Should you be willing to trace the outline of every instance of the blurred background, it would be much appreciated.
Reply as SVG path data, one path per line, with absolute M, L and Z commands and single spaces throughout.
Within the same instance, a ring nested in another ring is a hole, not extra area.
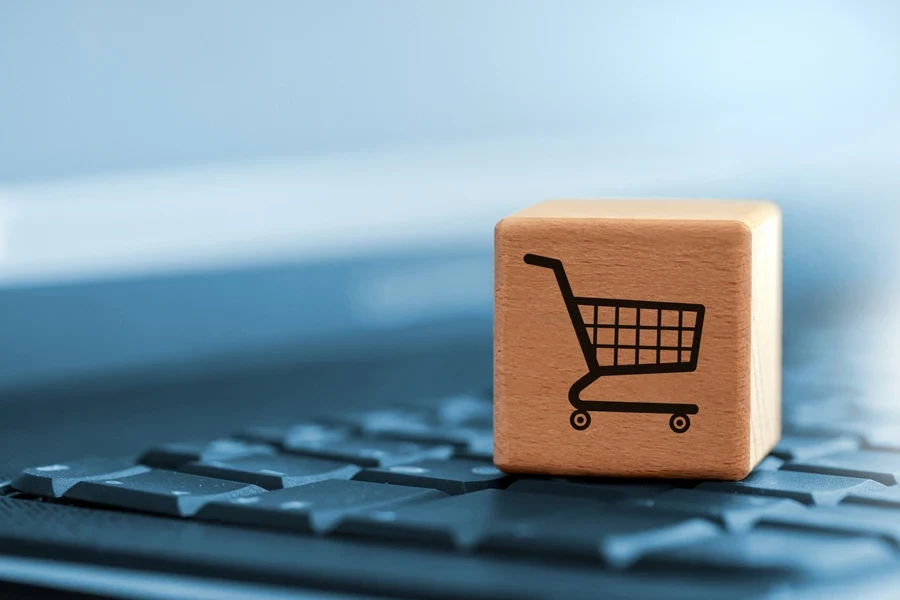
M 492 226 L 506 213 L 543 198 L 628 196 L 768 198 L 781 203 L 785 216 L 786 326 L 836 297 L 892 286 L 895 269 L 896 198 L 900 187 L 900 4 L 886 1 L 453 1 L 98 1 L 29 3 L 0 0 L 0 340 L 0 389 L 14 389 L 163 365 L 205 364 L 254 352 L 296 357 L 359 349 L 359 337 L 402 330 L 414 337 L 418 324 L 467 315 L 478 335 L 490 335 Z M 875 330 L 883 329 L 879 311 L 871 310 Z

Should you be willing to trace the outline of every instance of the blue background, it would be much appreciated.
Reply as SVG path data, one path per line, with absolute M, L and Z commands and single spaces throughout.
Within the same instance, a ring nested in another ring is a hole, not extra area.
M 392 0 L 280 1 L 239 2 L 214 0 L 1 2 L 0 7 L 0 182 L 241 159 L 336 152 L 459 139 L 591 131 L 601 135 L 624 135 L 645 123 L 686 126 L 702 135 L 726 118 L 726 135 L 753 135 L 753 145 L 787 144 L 813 156 L 829 152 L 850 132 L 875 132 L 897 119 L 900 105 L 900 4 L 889 1 L 647 1 L 631 2 L 475 0 L 421 2 Z
M 861 279 L 880 279 L 895 262 L 896 200 L 900 191 L 900 3 L 888 1 L 651 1 L 629 2 L 485 0 L 423 1 L 136 1 L 22 2 L 0 0 L 0 197 L 58 180 L 51 200 L 66 201 L 70 180 L 163 170 L 296 157 L 340 165 L 352 156 L 416 156 L 417 148 L 486 148 L 484 166 L 466 189 L 495 195 L 515 180 L 505 159 L 512 139 L 529 139 L 523 154 L 571 157 L 592 144 L 614 165 L 619 158 L 632 175 L 628 186 L 545 177 L 546 187 L 521 194 L 522 205 L 550 194 L 771 198 L 785 211 L 785 278 L 788 295 L 823 282 L 822 302 Z M 336 324 L 349 324 L 354 334 L 383 326 L 366 315 L 344 319 L 360 279 L 380 268 L 387 282 L 409 271 L 419 275 L 403 292 L 430 307 L 437 282 L 428 273 L 470 271 L 409 254 L 375 268 L 364 261 L 310 267 L 287 262 L 217 272 L 148 273 L 141 268 L 77 282 L 0 285 L 0 386 L 16 386 L 159 364 L 176 365 L 260 349 L 302 345 L 320 352 Z M 490 219 L 483 218 L 478 272 L 446 286 L 461 295 L 457 309 L 490 315 Z M 81 236 L 102 236 L 107 226 L 139 246 L 160 233 L 111 210 L 111 218 Z M 78 255 L 50 226 L 33 246 L 51 256 Z M 211 223 L 229 213 L 224 195 L 218 213 L 171 226 L 188 230 L 202 243 Z M 422 180 L 421 204 L 454 202 Z M 369 198 L 374 210 L 398 199 L 389 193 Z M 450 151 L 442 186 L 461 158 Z M 415 315 L 405 325 L 429 316 L 400 304 L 396 311 Z M 673 179 L 674 158 L 685 173 Z M 507 179 L 491 177 L 500 164 Z M 453 301 L 437 317 L 453 315 Z M 394 178 L 404 177 L 388 159 Z

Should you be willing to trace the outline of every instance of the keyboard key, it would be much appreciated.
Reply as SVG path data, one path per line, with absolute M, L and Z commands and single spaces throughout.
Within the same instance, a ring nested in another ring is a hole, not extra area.
M 783 460 L 777 457 L 771 455 L 766 457 L 756 466 L 754 470 L 778 470 L 783 466 L 784 462 Z
M 856 450 L 859 446 L 859 441 L 852 437 L 840 436 L 812 436 L 784 435 L 771 454 L 784 460 L 803 460 L 836 452 Z
M 711 491 L 740 493 L 789 498 L 808 504 L 827 505 L 834 505 L 850 494 L 885 488 L 882 484 L 869 480 L 847 477 L 780 470 L 776 471 L 755 471 L 742 481 L 734 482 L 706 482 L 699 485 L 697 489 Z
M 449 445 L 429 446 L 402 441 L 370 438 L 348 438 L 343 440 L 323 441 L 313 441 L 294 444 L 287 450 L 293 453 L 342 461 L 369 467 L 383 467 L 416 462 L 428 459 L 445 459 L 450 457 L 454 449 Z
M 37 496 L 58 498 L 63 496 L 69 489 L 78 483 L 84 481 L 115 479 L 135 475 L 149 471 L 147 466 L 137 465 L 125 460 L 101 458 L 88 458 L 61 464 L 54 464 L 25 469 L 11 482 L 12 487 L 21 492 Z
M 900 543 L 900 511 L 857 505 L 843 504 L 835 507 L 811 507 L 797 512 L 765 515 L 760 521 L 761 524 L 839 533 L 871 535 L 887 538 L 895 543 Z
M 648 557 L 647 563 L 659 564 L 679 569 L 730 570 L 755 574 L 764 573 L 783 574 L 789 576 L 832 575 L 857 569 L 867 569 L 880 564 L 890 563 L 893 559 L 890 546 L 881 540 L 807 531 L 794 531 L 787 535 L 784 530 L 766 526 L 757 528 L 745 533 L 722 536 L 695 544 L 679 547 L 677 551 L 661 552 Z
M 786 470 L 827 474 L 875 480 L 886 485 L 896 485 L 900 476 L 900 453 L 879 451 L 852 451 L 832 454 L 805 460 L 797 460 L 789 462 L 782 468 Z
M 891 487 L 855 492 L 844 499 L 843 504 L 861 504 L 879 507 L 900 508 L 900 486 L 891 486 Z
M 558 512 L 531 521 L 501 528 L 493 528 L 481 546 L 488 549 L 514 553 L 561 556 L 598 560 L 617 569 L 627 567 L 649 552 L 690 543 L 720 535 L 721 529 L 706 519 L 636 507 L 617 507 L 586 507 Z
M 563 600 L 594 596 L 619 599 L 670 600 L 771 599 L 780 591 L 766 577 L 735 582 L 733 577 L 699 577 L 693 572 L 635 576 L 589 566 L 542 560 L 525 563 L 454 552 L 443 552 L 388 543 L 359 543 L 338 538 L 291 534 L 279 531 L 183 519 L 156 517 L 119 511 L 102 511 L 68 505 L 0 498 L 0 512 L 6 517 L 0 531 L 0 543 L 8 554 L 22 551 L 72 562 L 71 572 L 92 575 L 90 567 L 134 569 L 137 573 L 160 566 L 175 576 L 155 575 L 162 591 L 157 594 L 131 577 L 124 581 L 132 585 L 131 597 L 231 599 L 246 598 L 375 598 L 516 599 L 553 598 Z M 893 596 L 857 595 L 860 600 Z M 815 597 L 832 599 L 834 594 Z M 263 581 L 280 587 L 266 587 Z
M 893 425 L 873 427 L 864 433 L 864 444 L 868 449 L 887 451 L 900 452 L 900 426 Z
M 224 462 L 214 461 L 187 463 L 178 469 L 183 472 L 257 485 L 269 490 L 292 487 L 329 479 L 350 479 L 360 471 L 360 466 L 330 460 L 298 456 L 278 455 L 274 456 L 262 455 L 253 455 Z
M 821 397 L 805 403 L 789 402 L 785 403 L 784 419 L 792 428 L 805 429 L 832 425 L 836 422 L 855 419 L 861 417 L 861 412 L 849 402 L 841 397 L 827 400 Z
M 420 488 L 355 481 L 329 480 L 281 490 L 259 495 L 208 504 L 197 515 L 202 519 L 299 531 L 323 533 L 331 530 L 343 519 L 356 512 L 378 509 L 387 510 L 406 503 L 424 501 L 444 497 L 440 492 Z
M 674 489 L 651 497 L 638 500 L 634 504 L 658 509 L 669 512 L 677 512 L 707 518 L 733 531 L 747 529 L 760 519 L 770 514 L 787 514 L 808 509 L 801 504 L 791 499 L 711 492 L 696 490 Z
M 232 437 L 238 440 L 255 444 L 262 444 L 272 446 L 280 449 L 288 428 L 284 427 L 270 426 L 250 426 L 235 432 Z
M 206 461 L 222 461 L 247 456 L 263 454 L 271 455 L 275 453 L 274 448 L 261 444 L 252 444 L 232 439 L 220 439 L 204 444 L 182 443 L 170 443 L 153 448 L 145 453 L 140 457 L 139 462 L 147 466 L 164 469 L 176 469 L 187 462 Z
M 438 408 L 438 418 L 441 423 L 454 426 L 473 425 L 490 428 L 493 420 L 493 405 L 491 401 L 471 395 L 463 395 L 445 398 L 440 401 Z
M 349 429 L 313 423 L 305 423 L 286 427 L 260 426 L 250 427 L 236 433 L 234 437 L 244 441 L 259 444 L 266 444 L 283 450 L 290 448 L 291 444 L 313 441 L 324 441 L 342 439 L 350 435 Z
M 480 437 L 483 438 L 489 431 L 465 427 L 458 427 L 447 425 L 406 424 L 406 425 L 382 428 L 375 435 L 386 438 L 401 440 L 431 445 L 447 444 L 461 449 L 467 448 Z
M 456 455 L 461 457 L 472 458 L 487 461 L 493 461 L 493 444 L 494 446 L 493 433 L 491 430 L 480 430 L 478 434 L 471 439 L 467 447 L 457 450 Z
M 828 420 L 820 424 L 795 426 L 785 422 L 784 430 L 786 434 L 803 436 L 842 437 L 862 438 L 883 425 L 882 421 L 875 417 L 866 415 L 846 419 Z
M 659 481 L 622 482 L 618 480 L 611 480 L 605 481 L 600 479 L 590 480 L 559 478 L 546 479 L 534 478 L 524 478 L 513 483 L 507 488 L 511 491 L 523 493 L 534 493 L 581 497 L 612 503 L 630 499 L 649 497 L 667 490 L 673 489 L 673 485 L 667 482 Z
M 355 411 L 325 416 L 322 420 L 326 423 L 349 428 L 358 433 L 369 434 L 377 434 L 383 431 L 395 430 L 417 426 L 429 426 L 438 424 L 436 414 L 428 409 L 417 407 L 396 406 L 368 411 Z
M 406 465 L 397 465 L 388 467 L 365 469 L 354 478 L 357 480 L 436 489 L 448 494 L 462 494 L 489 488 L 503 487 L 513 480 L 512 476 L 505 474 L 492 465 L 488 465 L 481 461 L 466 459 L 452 459 L 448 460 L 428 460 Z
M 164 470 L 150 470 L 138 474 L 99 481 L 84 481 L 76 484 L 64 494 L 64 498 L 94 504 L 174 516 L 190 516 L 209 502 L 223 499 L 247 497 L 264 492 L 262 488 L 241 483 Z
M 491 529 L 517 525 L 550 514 L 585 507 L 598 510 L 604 510 L 604 505 L 584 499 L 545 495 L 512 493 L 499 490 L 485 490 L 389 510 L 380 510 L 357 514 L 345 520 L 336 532 L 343 534 L 414 542 L 469 551 L 476 546 Z

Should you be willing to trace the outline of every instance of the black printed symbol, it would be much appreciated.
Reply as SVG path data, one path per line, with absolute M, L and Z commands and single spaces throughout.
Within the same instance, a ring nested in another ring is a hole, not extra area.
M 587 429 L 591 423 L 590 412 L 613 412 L 671 414 L 669 425 L 674 433 L 686 433 L 691 423 L 689 416 L 699 413 L 697 404 L 583 400 L 579 397 L 583 390 L 603 376 L 652 374 L 696 371 L 705 307 L 699 304 L 578 297 L 574 295 L 561 260 L 526 253 L 524 261 L 528 264 L 548 268 L 553 271 L 587 364 L 588 373 L 576 381 L 569 390 L 569 402 L 575 410 L 570 417 L 570 426 L 579 431 Z M 584 315 L 584 310 L 591 317 L 590 322 Z

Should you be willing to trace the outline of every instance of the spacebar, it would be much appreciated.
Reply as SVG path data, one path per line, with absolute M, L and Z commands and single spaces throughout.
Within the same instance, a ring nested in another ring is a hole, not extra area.
M 0 498 L 0 553 L 82 563 L 308 588 L 407 597 L 473 598 L 575 596 L 587 589 L 607 589 L 626 597 L 657 598 L 671 592 L 671 585 L 691 585 L 691 581 L 635 580 L 620 574 L 575 566 L 529 564 L 527 568 L 508 560 L 369 544 L 358 540 L 338 540 L 239 528 L 135 514 Z

